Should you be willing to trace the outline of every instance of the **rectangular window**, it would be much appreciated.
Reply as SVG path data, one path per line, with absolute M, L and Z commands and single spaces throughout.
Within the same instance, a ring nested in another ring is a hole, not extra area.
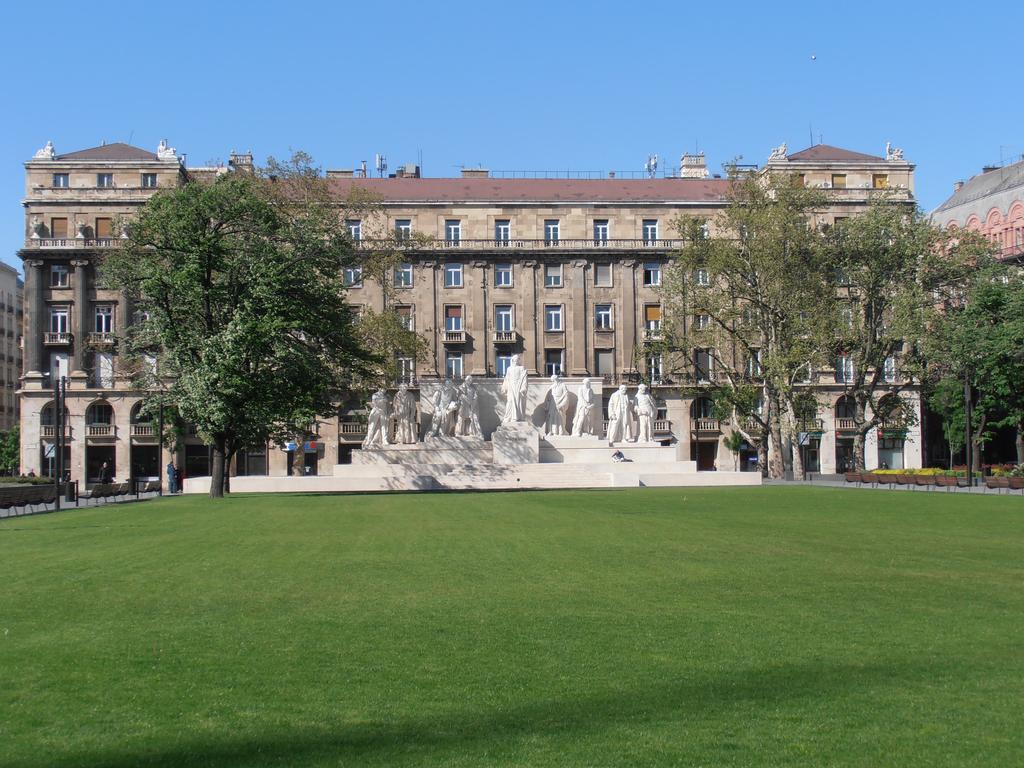
M 510 332 L 514 330 L 514 312 L 513 305 L 495 305 L 495 331 Z
M 644 305 L 644 326 L 646 330 L 661 330 L 662 310 L 660 305 Z
M 562 264 L 545 264 L 544 271 L 545 287 L 550 288 L 555 288 L 562 287 Z
M 513 286 L 513 269 L 512 264 L 496 264 L 494 268 L 494 283 L 495 287 L 509 288 Z
M 595 327 L 600 330 L 609 330 L 613 328 L 613 308 L 612 304 L 597 304 L 595 307 Z
M 888 174 L 872 174 L 872 187 L 875 189 L 883 189 L 888 188 Z
M 95 307 L 94 320 L 94 330 L 98 333 L 113 333 L 113 307 L 109 305 L 100 305 Z
M 157 188 L 157 173 L 141 173 L 141 186 L 144 188 Z
M 562 375 L 563 371 L 563 357 L 564 351 L 560 349 L 549 350 L 545 350 L 545 375 L 549 377 L 553 375 Z
M 839 356 L 836 361 L 835 372 L 835 381 L 838 383 L 852 383 L 854 378 L 854 370 L 853 361 L 850 356 Z
M 361 240 L 361 220 L 351 219 L 346 221 L 346 226 L 352 240 L 357 242 Z
M 596 374 L 603 376 L 610 376 L 614 374 L 614 350 L 597 350 L 595 356 Z
M 594 264 L 594 285 L 597 287 L 612 287 L 612 264 Z
M 551 332 L 558 332 L 563 330 L 563 309 L 562 305 L 545 305 L 545 330 Z
M 447 350 L 445 354 L 445 374 L 447 378 L 454 379 L 461 379 L 463 375 L 463 352 Z
M 895 383 L 897 376 L 896 365 L 896 361 L 894 357 L 890 356 L 884 360 L 884 378 L 887 383 Z
M 68 266 L 64 265 L 52 265 L 50 272 L 50 286 L 54 288 L 65 288 L 69 286 L 70 280 L 70 274 Z
M 394 286 L 397 288 L 411 288 L 413 285 L 413 266 L 409 263 L 404 263 L 395 267 L 393 274 Z
M 694 281 L 697 286 L 706 287 L 710 285 L 710 276 L 708 270 L 704 268 L 699 268 L 694 271 Z
M 452 219 L 445 222 L 445 239 L 447 244 L 457 246 L 461 240 L 461 221 Z
M 54 173 L 52 176 L 52 186 L 56 188 L 69 188 L 69 173 Z
M 445 265 L 444 280 L 445 287 L 456 288 L 463 286 L 463 265 L 460 263 L 449 263 Z
M 831 186 L 835 189 L 845 189 L 847 186 L 847 178 L 846 174 L 831 174 Z
M 661 282 L 661 265 L 658 263 L 644 263 L 643 285 L 648 287 L 655 286 L 660 286 Z
M 69 333 L 69 314 L 68 309 L 64 308 L 50 310 L 50 327 L 49 329 L 51 333 Z
M 412 231 L 412 226 L 411 219 L 395 219 L 395 235 L 397 240 L 401 242 L 407 241 L 411 239 Z
M 645 245 L 653 245 L 657 243 L 658 239 L 658 221 L 655 219 L 646 219 L 642 221 L 642 238 Z
M 560 229 L 559 220 L 553 219 L 544 220 L 544 238 L 545 244 L 550 246 L 557 245 L 559 240 Z
M 693 329 L 696 331 L 705 331 L 709 329 L 711 325 L 710 316 L 706 314 L 699 314 L 694 317 L 693 324 Z
M 358 267 L 347 267 L 344 271 L 344 285 L 347 287 L 361 287 L 362 283 L 362 268 L 357 266 Z
M 496 354 L 495 363 L 496 375 L 503 378 L 511 363 L 511 354 L 506 352 L 500 352 Z
M 94 364 L 94 386 L 106 389 L 114 387 L 113 353 L 101 351 L 95 353 Z
M 595 219 L 593 223 L 594 243 L 599 246 L 607 243 L 609 236 L 609 221 L 606 219 Z
M 746 365 L 746 374 L 748 378 L 755 378 L 760 377 L 762 373 L 761 356 L 761 350 L 752 350 L 751 354 L 747 356 Z
M 400 356 L 396 358 L 396 365 L 399 381 L 409 384 L 415 382 L 415 363 L 413 358 Z
M 698 381 L 709 381 L 712 379 L 713 367 L 713 360 L 710 349 L 697 349 L 694 353 L 694 364 L 695 374 Z
M 647 377 L 650 382 L 661 382 L 663 375 L 663 361 L 661 353 L 649 355 L 646 358 Z
M 396 305 L 395 309 L 400 323 L 402 327 L 409 331 L 414 331 L 414 316 L 413 307 L 410 305 Z
M 96 239 L 108 239 L 112 238 L 112 218 L 96 218 L 95 220 L 94 235 Z
M 463 328 L 462 320 L 463 308 L 461 305 L 446 305 L 444 309 L 445 321 L 445 331 L 461 331 Z
M 63 217 L 56 217 L 51 219 L 50 233 L 51 237 L 59 239 L 67 238 L 68 234 L 68 219 Z
M 113 177 L 113 173 L 98 173 L 97 178 L 96 187 L 108 188 L 114 186 Z
M 506 219 L 495 220 L 495 241 L 500 244 L 507 245 L 510 240 L 510 220 Z

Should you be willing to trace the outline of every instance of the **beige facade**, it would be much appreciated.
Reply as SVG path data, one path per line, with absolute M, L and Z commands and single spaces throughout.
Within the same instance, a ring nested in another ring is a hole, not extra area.
M 395 304 L 432 350 L 426 359 L 405 362 L 403 379 L 420 395 L 421 430 L 430 422 L 430 392 L 443 377 L 477 376 L 488 407 L 500 405 L 496 386 L 512 354 L 519 354 L 533 378 L 533 399 L 542 395 L 546 378 L 556 371 L 574 384 L 588 375 L 607 398 L 618 384 L 651 383 L 659 399 L 658 438 L 676 447 L 679 459 L 697 461 L 701 469 L 733 469 L 734 457 L 720 445 L 727 426 L 712 420 L 692 397 L 683 397 L 673 362 L 650 354 L 649 344 L 661 338 L 661 280 L 672 253 L 680 245 L 672 222 L 682 214 L 710 219 L 725 205 L 728 181 L 709 177 L 692 159 L 677 178 L 502 179 L 481 170 L 465 171 L 460 178 L 420 178 L 416 173 L 378 180 L 342 171 L 327 173 L 341 206 L 354 187 L 371 193 L 380 203 L 374 215 L 347 223 L 363 247 L 396 231 L 405 238 L 406 263 L 393 274 Z M 50 388 L 55 375 L 69 377 L 69 467 L 74 479 L 92 481 L 102 461 L 112 462 L 117 478 L 150 477 L 171 458 L 191 476 L 207 471 L 205 448 L 192 436 L 177 457 L 157 453 L 154 425 L 132 419 L 145 393 L 133 391 L 118 366 L 116 338 L 132 314 L 123 297 L 100 289 L 95 283 L 95 260 L 118 243 L 117 226 L 155 191 L 196 175 L 228 172 L 224 169 L 187 169 L 166 146 L 154 154 L 121 144 L 61 155 L 45 148 L 27 163 L 26 246 L 21 252 L 26 273 L 25 373 L 22 386 L 23 466 L 44 473 L 53 432 Z M 806 184 L 837 190 L 825 221 L 856 214 L 880 188 L 913 200 L 913 166 L 896 156 L 876 157 L 820 145 L 790 156 L 776 150 L 765 168 L 802 175 Z M 293 451 L 263 446 L 238 459 L 238 474 L 331 473 L 334 464 L 345 461 L 362 438 L 359 409 L 322 419 L 315 434 L 296 440 Z M 819 396 L 818 471 L 835 471 L 845 437 L 835 406 L 840 393 L 833 371 L 820 371 L 810 385 Z M 389 293 L 354 272 L 345 275 L 352 304 L 381 311 Z M 901 461 L 911 466 L 920 461 L 920 438 L 907 433 Z M 498 422 L 485 413 L 485 432 Z M 870 456 L 869 467 L 887 459 Z
M 0 431 L 7 431 L 20 422 L 20 404 L 17 394 L 22 367 L 22 337 L 23 307 L 22 302 L 23 286 L 16 270 L 6 264 L 0 263 Z

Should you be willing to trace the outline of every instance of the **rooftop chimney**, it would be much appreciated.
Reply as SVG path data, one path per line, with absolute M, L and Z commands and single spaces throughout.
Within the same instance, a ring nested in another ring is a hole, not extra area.
M 463 168 L 461 171 L 461 178 L 489 178 L 489 169 L 477 168 Z
M 420 167 L 413 163 L 408 163 L 398 167 L 393 175 L 395 178 L 420 178 Z
M 701 152 L 696 154 L 684 153 L 681 158 L 680 167 L 680 178 L 701 179 L 708 178 L 709 174 L 706 165 L 704 154 L 705 153 Z
M 328 179 L 345 178 L 353 178 L 356 172 L 352 169 L 337 169 L 335 170 L 329 169 L 325 172 Z
M 964 184 L 964 180 L 959 180 L 954 183 L 953 187 L 954 189 L 954 194 L 960 191 Z

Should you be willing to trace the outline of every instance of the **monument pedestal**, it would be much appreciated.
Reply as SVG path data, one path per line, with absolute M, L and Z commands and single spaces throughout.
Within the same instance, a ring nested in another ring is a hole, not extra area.
M 492 433 L 493 463 L 506 465 L 515 464 L 535 464 L 540 462 L 540 433 L 532 424 L 525 422 L 502 424 Z

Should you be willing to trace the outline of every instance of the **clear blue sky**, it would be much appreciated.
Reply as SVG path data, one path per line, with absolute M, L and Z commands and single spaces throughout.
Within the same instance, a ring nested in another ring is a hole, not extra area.
M 163 136 L 194 164 L 226 157 L 231 150 L 253 149 L 258 161 L 301 147 L 325 167 L 351 167 L 384 152 L 392 166 L 422 157 L 426 175 L 453 175 L 462 164 L 500 169 L 639 170 L 649 152 L 674 165 L 684 150 L 703 149 L 713 170 L 736 155 L 763 164 L 771 147 L 785 141 L 793 152 L 817 141 L 878 154 L 889 140 L 917 165 L 917 192 L 922 208 L 930 209 L 946 198 L 954 181 L 1024 152 L 1019 33 L 1024 24 L 1024 2 L 991 2 L 979 7 L 931 2 L 708 2 L 704 3 L 412 2 L 92 2 L 4 3 L 0 15 L 0 65 L 6 116 L 0 128 L 0 257 L 13 264 L 22 241 L 23 162 L 50 138 L 61 153 L 121 140 L 152 150 Z

